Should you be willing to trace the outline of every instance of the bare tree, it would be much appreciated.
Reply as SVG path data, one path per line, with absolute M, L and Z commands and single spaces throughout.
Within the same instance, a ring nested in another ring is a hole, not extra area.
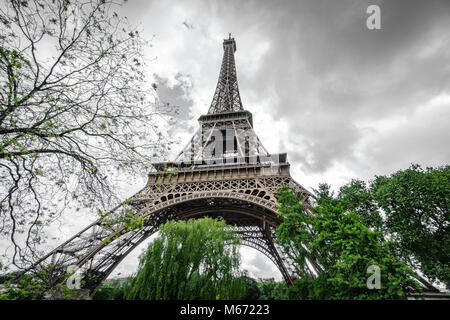
M 29 1 L 9 0 L 0 4 L 0 236 L 7 238 L 13 248 L 12 263 L 20 267 L 32 262 L 39 253 L 35 250 L 43 239 L 42 228 L 58 218 L 65 209 L 80 206 L 104 210 L 116 200 L 110 177 L 113 169 L 122 168 L 132 173 L 147 171 L 151 158 L 159 154 L 163 147 L 157 127 L 158 119 L 164 111 L 155 107 L 151 86 L 145 85 L 142 50 L 146 43 L 127 21 L 114 11 L 117 6 L 114 2 L 102 0 L 84 0 L 71 2 L 67 0 L 39 0 Z

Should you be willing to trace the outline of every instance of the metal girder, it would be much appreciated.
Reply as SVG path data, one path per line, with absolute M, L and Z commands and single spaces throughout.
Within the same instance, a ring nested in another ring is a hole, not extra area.
M 229 39 L 224 40 L 223 47 L 224 53 L 219 78 L 212 102 L 207 114 L 212 114 L 237 111 L 243 110 L 243 108 L 238 87 L 236 67 L 235 64 L 234 53 L 236 50 L 236 44 L 234 39 L 230 35 Z
M 243 109 L 238 88 L 234 55 L 236 48 L 235 40 L 231 36 L 223 42 L 224 54 L 218 83 L 208 114 L 199 117 L 200 128 L 173 162 L 154 164 L 155 171 L 149 173 L 147 185 L 127 202 L 118 206 L 109 213 L 88 226 L 36 262 L 32 269 L 47 268 L 51 264 L 53 281 L 63 281 L 66 270 L 69 265 L 76 265 L 84 270 L 85 287 L 93 293 L 100 284 L 126 256 L 168 220 L 192 219 L 207 216 L 223 218 L 242 240 L 242 244 L 256 249 L 273 261 L 289 284 L 292 280 L 291 271 L 286 265 L 287 261 L 274 241 L 276 228 L 280 223 L 276 213 L 278 208 L 276 191 L 283 186 L 289 186 L 302 195 L 305 207 L 310 208 L 310 193 L 291 178 L 286 154 L 270 155 L 254 132 L 252 114 Z M 143 224 L 142 228 L 130 229 L 124 221 L 124 215 L 132 210 L 132 220 L 141 220 Z

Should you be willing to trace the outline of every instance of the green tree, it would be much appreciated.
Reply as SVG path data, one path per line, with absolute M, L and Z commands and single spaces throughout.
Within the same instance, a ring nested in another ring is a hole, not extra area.
M 126 283 L 124 289 L 124 295 L 126 299 L 150 300 L 187 299 L 241 299 L 245 293 L 245 282 L 241 277 L 239 270 L 240 260 L 237 248 L 239 240 L 232 231 L 228 230 L 226 223 L 222 220 L 217 220 L 209 218 L 174 222 L 170 221 L 160 228 L 160 236 L 150 244 L 145 255 L 141 260 L 137 275 Z
M 356 212 L 362 221 L 372 229 L 382 232 L 384 238 L 393 241 L 392 253 L 400 257 L 414 270 L 420 270 L 430 281 L 441 280 L 450 289 L 450 256 L 447 249 L 450 245 L 450 173 L 449 166 L 423 169 L 418 165 L 413 165 L 405 170 L 401 170 L 389 176 L 377 176 L 372 182 L 366 183 L 360 180 L 353 180 L 348 184 L 341 187 L 337 198 L 341 200 L 348 210 Z
M 390 176 L 378 176 L 371 185 L 370 191 L 377 204 L 385 213 L 384 227 L 386 231 L 386 235 L 392 239 L 395 245 L 395 250 L 413 269 L 419 269 L 431 280 L 442 280 L 450 290 L 450 166 L 423 169 L 418 165 L 412 165 L 410 168 L 396 172 Z
M 93 298 L 93 300 L 123 300 L 124 298 L 124 291 L 123 284 L 117 281 L 115 281 L 108 283 L 104 284 L 98 289 Z
M 383 219 L 377 203 L 373 197 L 369 186 L 363 181 L 354 179 L 349 183 L 340 188 L 337 198 L 341 200 L 346 209 L 357 213 L 362 222 L 371 229 L 381 232 L 385 234 Z
M 243 300 L 256 300 L 260 299 L 261 293 L 256 280 L 248 276 L 244 275 L 243 277 L 242 275 L 242 279 L 245 283 L 245 293 L 243 297 Z
M 363 224 L 357 214 L 346 209 L 346 204 L 329 196 L 317 198 L 318 206 L 311 212 L 307 212 L 301 203 L 301 199 L 291 189 L 284 187 L 278 192 L 280 205 L 279 214 L 283 221 L 277 230 L 277 237 L 284 250 L 288 254 L 295 264 L 299 278 L 288 291 L 288 296 L 292 298 L 315 299 L 400 299 L 404 298 L 407 291 L 418 290 L 418 284 L 413 278 L 414 274 L 401 260 L 393 256 L 389 252 L 390 243 L 384 242 L 379 233 L 372 231 Z M 379 267 L 381 279 L 381 289 L 368 289 L 367 280 L 370 275 L 367 271 L 369 267 L 374 265 Z
M 16 275 L 12 273 L 10 274 L 4 275 L 0 278 L 4 278 L 0 282 L 3 288 L 0 292 L 0 300 L 39 300 L 44 299 L 47 288 L 42 280 L 34 275 L 29 274 L 24 276 L 20 279 L 18 283 L 14 284 L 11 284 L 7 281 Z
M 269 278 L 271 279 L 260 279 L 258 283 L 258 286 L 260 290 L 261 294 L 260 299 L 263 300 L 283 300 L 287 299 L 287 286 L 285 281 L 276 282 L 273 278 Z

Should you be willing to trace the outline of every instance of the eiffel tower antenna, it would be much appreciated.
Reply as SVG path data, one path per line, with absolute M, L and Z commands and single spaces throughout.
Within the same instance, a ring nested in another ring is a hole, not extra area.
M 223 46 L 224 52 L 218 81 L 211 105 L 208 111 L 208 114 L 213 114 L 238 111 L 242 111 L 243 108 L 239 92 L 235 62 L 234 55 L 236 51 L 236 43 L 233 37 L 231 39 L 231 33 L 229 33 L 229 38 L 223 40 Z

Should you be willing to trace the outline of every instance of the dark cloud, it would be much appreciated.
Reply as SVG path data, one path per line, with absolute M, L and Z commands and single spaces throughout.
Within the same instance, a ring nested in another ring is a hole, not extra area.
M 336 164 L 347 166 L 350 171 L 366 160 L 361 154 L 370 155 L 374 167 L 387 168 L 383 155 L 389 151 L 383 149 L 383 128 L 377 124 L 390 119 L 410 117 L 410 121 L 421 121 L 409 116 L 436 97 L 449 92 L 450 74 L 450 0 L 421 0 L 339 0 L 248 1 L 192 1 L 188 5 L 181 2 L 130 2 L 128 13 L 136 13 L 136 20 L 143 19 L 146 30 L 157 35 L 155 54 L 167 59 L 161 69 L 175 69 L 184 74 L 190 74 L 197 87 L 191 88 L 194 113 L 206 112 L 215 87 L 221 56 L 220 41 L 231 32 L 237 41 L 236 60 L 242 99 L 245 107 L 255 113 L 256 130 L 264 133 L 273 125 L 268 117 L 289 129 L 286 135 L 280 136 L 281 144 L 289 154 L 291 162 L 301 162 L 304 174 L 331 173 Z M 366 28 L 367 8 L 371 3 L 381 7 L 381 30 L 370 30 Z M 429 127 L 421 131 L 421 136 L 446 136 L 441 126 L 429 122 Z M 411 146 L 410 152 L 397 155 L 401 158 L 411 157 L 425 160 L 421 148 Z M 368 147 L 362 148 L 367 131 L 380 138 L 372 138 L 373 149 L 382 150 L 377 154 Z M 428 154 L 430 159 L 448 159 L 442 149 Z M 181 88 L 172 87 L 173 104 L 183 103 L 181 96 L 173 98 Z M 176 81 L 176 72 L 165 76 Z M 391 144 L 403 143 L 391 137 Z M 418 130 L 408 133 L 413 139 Z M 406 132 L 411 127 L 397 128 Z
M 173 77 L 165 77 L 153 73 L 152 80 L 156 87 L 156 92 L 158 104 L 163 106 L 163 109 L 168 111 L 166 116 L 160 118 L 161 122 L 158 126 L 162 129 L 165 141 L 167 144 L 167 153 L 158 161 L 172 161 L 175 156 L 180 152 L 182 148 L 189 140 L 189 134 L 193 134 L 197 128 L 195 116 L 192 111 L 194 102 L 191 95 L 192 93 L 193 84 L 191 76 L 184 74 L 178 73 Z
M 408 167 L 413 163 L 417 163 L 428 166 L 437 166 L 449 163 L 450 155 L 450 149 L 447 145 L 450 140 L 449 120 L 450 96 L 448 96 L 447 104 L 439 103 L 432 103 L 422 108 L 413 114 L 407 120 L 399 121 L 399 125 L 392 125 L 377 136 L 377 143 L 372 147 L 367 149 L 367 159 L 373 163 L 382 163 L 380 167 L 374 166 L 371 171 L 375 171 L 375 174 L 385 174 L 382 169 L 388 172 L 393 172 Z
M 174 114 L 174 118 L 167 130 L 170 137 L 177 133 L 180 133 L 180 129 L 184 133 L 194 130 L 196 124 L 192 114 L 193 101 L 191 96 L 192 80 L 190 76 L 177 73 L 173 79 L 169 79 L 156 74 L 152 75 L 157 86 L 156 90 L 160 103 L 172 105 L 175 110 Z
M 450 38 L 445 30 L 450 30 L 450 7 L 448 1 L 370 1 L 370 4 L 380 4 L 382 17 L 382 30 L 368 30 L 365 25 L 367 1 L 295 1 L 276 6 L 271 2 L 260 7 L 267 9 L 262 16 L 270 12 L 271 20 L 263 19 L 258 23 L 261 33 L 270 41 L 270 48 L 263 58 L 264 62 L 254 75 L 244 75 L 241 85 L 256 91 L 253 95 L 263 97 L 273 88 L 280 102 L 269 111 L 275 119 L 283 119 L 289 126 L 289 140 L 295 148 L 289 151 L 291 161 L 300 161 L 309 172 L 324 172 L 337 162 L 356 161 L 354 154 L 357 143 L 364 137 L 363 127 L 369 122 L 412 113 L 432 98 L 449 91 L 450 77 L 449 59 L 450 55 Z M 443 136 L 436 132 L 437 128 L 431 122 L 426 130 L 422 130 L 421 135 Z M 408 153 L 422 154 L 422 149 L 417 146 Z M 378 166 L 385 165 L 381 156 Z M 435 154 L 442 154 L 443 150 L 436 150 Z M 427 157 L 415 157 L 425 161 Z M 416 130 L 409 134 L 414 137 Z M 400 158 L 407 154 L 399 154 Z
M 192 84 L 192 80 L 190 76 L 177 73 L 172 80 L 155 74 L 153 76 L 158 89 L 156 89 L 159 100 L 164 103 L 168 103 L 174 106 L 179 110 L 178 117 L 180 120 L 184 120 L 189 119 L 193 116 L 191 114 L 193 103 L 191 95 Z

